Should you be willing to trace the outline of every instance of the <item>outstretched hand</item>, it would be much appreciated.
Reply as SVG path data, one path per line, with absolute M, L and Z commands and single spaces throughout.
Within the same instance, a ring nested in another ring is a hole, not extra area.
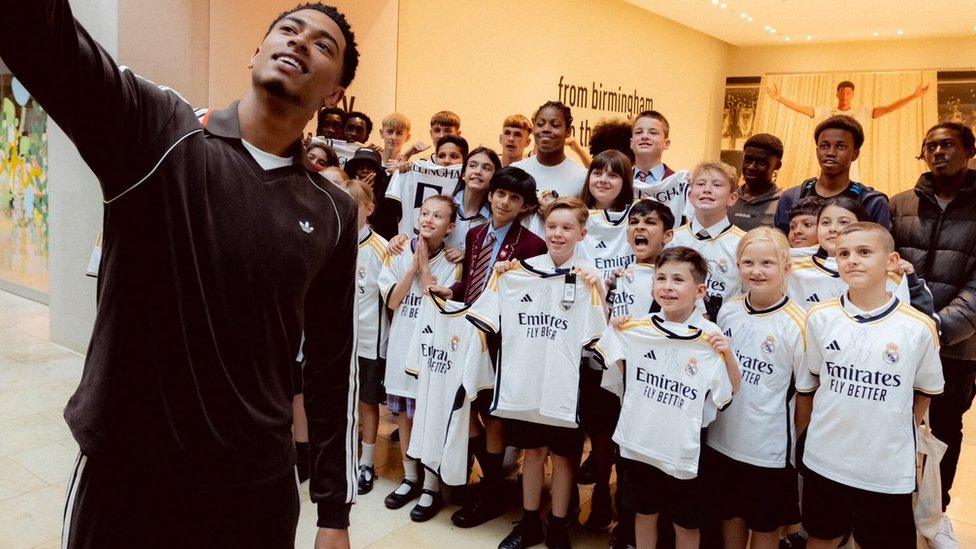
M 928 91 L 930 86 L 929 83 L 921 83 L 916 89 L 914 93 L 915 97 L 922 97 Z
M 767 94 L 771 99 L 775 100 L 779 100 L 780 96 L 780 93 L 777 86 L 773 84 L 770 84 L 766 86 L 765 90 Z

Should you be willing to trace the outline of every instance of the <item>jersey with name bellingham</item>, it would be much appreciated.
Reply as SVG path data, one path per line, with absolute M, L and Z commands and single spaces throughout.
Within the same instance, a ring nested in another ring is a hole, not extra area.
M 548 253 L 518 262 L 515 267 L 501 275 L 494 274 L 485 291 L 469 310 L 468 318 L 483 331 L 501 334 L 501 347 L 497 362 L 494 399 L 491 409 L 494 416 L 562 427 L 578 427 L 579 368 L 583 349 L 598 339 L 607 326 L 598 290 L 585 284 L 579 276 L 570 274 L 569 268 L 585 266 L 572 258 L 560 269 L 556 269 Z
M 705 305 L 708 312 L 715 316 L 722 304 L 740 293 L 740 278 L 736 261 L 736 250 L 739 242 L 745 233 L 724 218 L 711 227 L 705 228 L 695 219 L 674 231 L 674 237 L 667 247 L 685 246 L 698 251 L 707 261 L 709 270 L 706 282 L 706 292 Z M 707 230 L 709 236 L 705 237 L 697 235 L 703 230 Z
M 357 352 L 359 357 L 373 359 L 385 357 L 389 331 L 389 318 L 386 313 L 378 282 L 388 256 L 386 251 L 387 241 L 367 226 L 359 234 L 359 247 L 357 258 L 356 286 L 358 311 L 358 322 L 357 326 L 358 340 Z
M 835 258 L 818 256 L 814 253 L 792 261 L 792 267 L 787 279 L 787 294 L 799 305 L 807 310 L 818 304 L 841 296 L 848 288 L 840 277 L 837 267 L 837 262 Z M 904 303 L 910 303 L 910 294 L 907 277 L 893 274 L 889 274 L 887 284 L 887 290 L 897 296 Z
M 791 426 L 792 416 L 789 403 L 794 392 L 794 380 L 803 366 L 804 347 L 803 328 L 805 312 L 787 296 L 768 309 L 758 310 L 753 307 L 746 296 L 738 296 L 725 305 L 719 313 L 718 325 L 729 338 L 741 372 L 741 388 L 731 405 L 720 414 L 708 429 L 707 444 L 721 453 L 738 461 L 761 467 L 784 468 L 789 460 L 792 433 Z
M 806 319 L 805 375 L 797 379 L 797 390 L 802 393 L 815 393 L 802 461 L 806 467 L 825 477 L 848 486 L 879 493 L 906 494 L 914 490 L 916 483 L 913 401 L 916 391 L 926 395 L 940 395 L 944 384 L 938 349 L 939 341 L 934 320 L 893 296 L 884 306 L 872 311 L 859 310 L 845 295 L 810 309 Z
M 417 388 L 416 379 L 406 373 L 406 356 L 419 319 L 423 295 L 418 274 L 412 281 L 408 292 L 398 306 L 390 314 L 392 318 L 389 337 L 387 364 L 384 383 L 388 394 L 405 397 L 415 398 Z M 407 249 L 397 256 L 388 257 L 387 264 L 380 275 L 378 284 L 384 303 L 389 310 L 390 297 L 392 290 L 409 269 L 414 257 L 415 238 Z M 432 275 L 437 278 L 438 284 L 449 285 L 455 282 L 459 275 L 459 266 L 450 262 L 442 250 L 429 259 L 429 267 Z
M 655 314 L 641 319 L 628 321 L 617 328 L 610 328 L 594 347 L 596 358 L 609 368 L 617 368 L 617 361 L 624 361 L 625 390 L 620 415 L 613 439 L 619 446 L 622 457 L 647 463 L 678 479 L 689 479 L 697 477 L 701 446 L 701 433 L 707 413 L 706 401 L 719 410 L 728 405 L 732 397 L 732 389 L 723 358 L 708 344 L 707 335 L 702 329 L 668 322 Z
M 463 303 L 442 300 L 435 296 L 424 298 L 418 323 L 407 355 L 406 372 L 418 378 L 416 410 L 407 454 L 437 473 L 445 484 L 454 486 L 466 484 L 469 428 L 471 403 L 480 389 L 492 388 L 494 375 L 488 353 L 485 334 L 465 319 L 467 308 Z
M 667 205 L 674 216 L 676 225 L 681 224 L 683 219 L 690 219 L 692 215 L 688 196 L 690 185 L 690 173 L 686 170 L 680 170 L 658 182 L 641 182 L 635 178 L 633 186 L 635 199 L 649 198 Z M 635 175 L 637 170 L 635 167 Z
M 401 217 L 398 227 L 398 233 L 412 237 L 417 234 L 417 223 L 419 219 L 420 209 L 424 201 L 431 196 L 440 195 L 450 196 L 454 189 L 460 176 L 461 165 L 441 166 L 428 159 L 422 159 L 411 162 L 410 170 L 404 173 L 395 173 L 391 179 L 385 196 L 401 202 Z
M 627 233 L 630 204 L 623 211 L 615 212 L 608 210 L 590 210 L 586 225 L 587 235 L 577 246 L 578 258 L 595 266 L 602 279 L 606 279 L 613 271 L 624 268 L 635 260 L 635 256 L 628 242 Z

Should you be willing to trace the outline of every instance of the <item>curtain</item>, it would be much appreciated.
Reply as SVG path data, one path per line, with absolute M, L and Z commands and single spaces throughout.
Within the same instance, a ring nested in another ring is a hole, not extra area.
M 901 72 L 851 73 L 830 73 L 763 76 L 753 133 L 769 133 L 780 138 L 784 144 L 783 166 L 776 177 L 780 188 L 788 188 L 819 174 L 813 135 L 816 126 L 821 120 L 808 117 L 772 100 L 766 92 L 767 85 L 777 86 L 782 97 L 803 105 L 837 107 L 836 85 L 845 79 L 856 84 L 851 107 L 870 108 L 887 105 L 914 92 L 923 81 L 931 86 L 926 94 L 899 109 L 873 120 L 865 126 L 865 141 L 860 152 L 860 181 L 891 196 L 914 186 L 919 174 L 926 170 L 924 163 L 917 159 L 926 130 L 938 122 L 937 81 L 936 71 L 907 71 Z

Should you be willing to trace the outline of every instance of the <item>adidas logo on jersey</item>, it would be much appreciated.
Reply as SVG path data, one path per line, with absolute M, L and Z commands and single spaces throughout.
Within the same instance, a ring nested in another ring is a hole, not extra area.
M 595 247 L 595 248 L 599 249 L 603 249 L 607 248 L 606 242 L 601 240 Z
M 816 303 L 822 302 L 816 293 L 814 293 L 807 298 L 806 301 Z
M 533 302 L 532 298 L 528 295 L 530 294 L 525 294 L 521 299 L 520 301 L 524 303 L 529 303 Z
M 306 233 L 311 233 L 315 230 L 314 229 L 308 221 L 299 221 L 299 225 L 302 230 Z
M 653 350 L 652 350 L 642 356 L 644 356 L 644 358 L 648 358 L 654 360 L 656 360 L 656 356 Z
M 825 347 L 825 349 L 830 350 L 841 350 L 841 348 L 836 340 L 833 340 L 830 344 Z
M 729 327 L 724 333 L 725 336 L 731 338 L 733 337 L 731 329 Z
M 427 334 L 432 334 L 433 332 L 432 328 L 428 325 L 423 329 L 422 333 Z

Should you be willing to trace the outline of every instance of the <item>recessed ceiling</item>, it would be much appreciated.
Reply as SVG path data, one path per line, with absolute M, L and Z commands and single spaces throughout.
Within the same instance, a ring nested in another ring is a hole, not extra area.
M 976 3 L 971 0 L 928 0 L 924 2 L 906 0 L 626 0 L 632 4 L 737 46 L 863 41 L 976 35 Z

